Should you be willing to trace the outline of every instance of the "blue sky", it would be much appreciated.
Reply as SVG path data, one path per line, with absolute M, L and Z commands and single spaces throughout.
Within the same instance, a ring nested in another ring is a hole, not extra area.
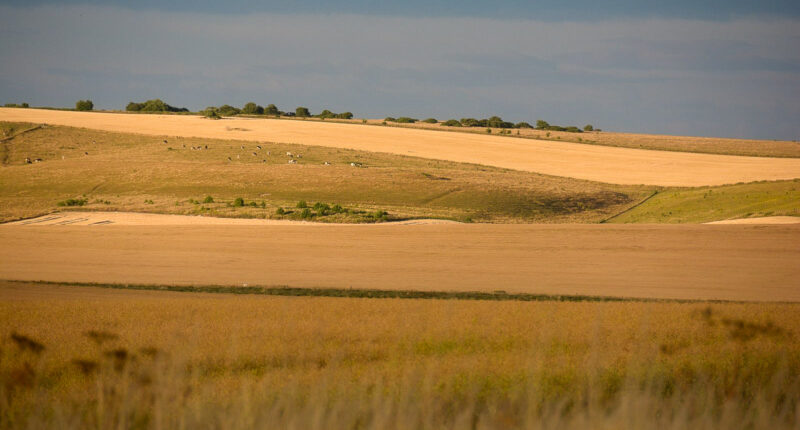
M 507 120 L 532 122 L 541 118 L 553 123 L 582 125 L 588 123 L 608 130 L 800 140 L 800 2 L 777 1 L 643 2 L 639 1 L 579 2 L 541 1 L 456 2 L 382 1 L 303 2 L 137 1 L 133 7 L 126 2 L 52 2 L 11 0 L 0 3 L 0 103 L 27 101 L 34 105 L 73 106 L 76 99 L 91 98 L 98 108 L 121 108 L 129 101 L 159 97 L 174 105 L 196 109 L 219 104 L 274 103 L 286 111 L 302 104 L 313 110 L 353 111 L 359 117 L 407 116 L 446 118 L 501 116 Z

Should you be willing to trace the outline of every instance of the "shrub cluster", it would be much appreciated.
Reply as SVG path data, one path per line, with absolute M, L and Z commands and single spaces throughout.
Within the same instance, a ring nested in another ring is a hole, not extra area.
M 88 199 L 75 199 L 71 198 L 60 202 L 59 201 L 57 205 L 62 207 L 67 206 L 83 206 L 88 203 Z
M 7 103 L 3 106 L 5 107 L 14 108 L 28 108 L 30 104 L 26 103 L 17 104 L 15 103 Z
M 575 126 L 566 126 L 550 125 L 547 121 L 541 120 L 537 120 L 535 128 L 539 130 L 558 131 L 567 132 L 580 133 L 584 131 Z M 591 127 L 590 125 L 586 127 Z
M 159 99 L 152 99 L 139 103 L 130 101 L 126 107 L 126 111 L 141 112 L 188 112 L 188 108 L 180 108 L 174 107 L 166 103 Z
M 401 117 L 397 118 L 391 117 L 385 117 L 384 122 L 408 123 L 414 123 L 418 121 L 418 120 L 413 118 L 407 117 Z
M 337 119 L 352 119 L 353 115 L 351 112 L 335 113 L 325 108 L 320 114 L 316 115 L 317 118 L 326 119 L 334 118 Z
M 89 111 L 93 110 L 93 103 L 92 101 L 87 99 L 88 100 L 80 100 L 76 102 L 76 106 L 75 109 L 79 111 Z

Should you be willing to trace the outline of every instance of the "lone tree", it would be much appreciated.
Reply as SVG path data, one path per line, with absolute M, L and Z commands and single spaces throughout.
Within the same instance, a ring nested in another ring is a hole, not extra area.
M 583 130 L 588 132 L 589 131 L 593 131 L 594 129 L 593 125 L 589 124 L 588 124 L 584 126 Z
M 245 104 L 241 111 L 241 112 L 245 114 L 256 115 L 262 115 L 264 112 L 264 108 L 260 106 L 253 102 L 247 102 L 249 103 Z
M 307 117 L 311 116 L 310 111 L 305 107 L 297 107 L 295 111 L 296 116 L 299 117 Z
M 89 111 L 93 110 L 93 103 L 92 101 L 87 99 L 88 100 L 80 100 L 76 102 L 76 110 L 81 111 Z
M 537 120 L 536 123 L 536 129 L 548 129 L 550 126 L 548 122 L 543 120 Z

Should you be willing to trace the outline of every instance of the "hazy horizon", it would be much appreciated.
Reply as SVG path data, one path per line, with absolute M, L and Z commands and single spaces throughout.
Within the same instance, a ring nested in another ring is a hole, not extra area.
M 229 4 L 177 2 L 162 6 L 148 1 L 132 6 L 125 3 L 67 2 L 63 4 L 10 1 L 0 7 L 0 102 L 71 108 L 78 99 L 92 99 L 97 109 L 123 109 L 128 102 L 159 98 L 172 105 L 197 110 L 213 105 L 274 104 L 286 111 L 302 105 L 317 113 L 323 109 L 352 112 L 358 117 L 412 116 L 442 119 L 498 115 L 513 122 L 543 119 L 555 124 L 582 126 L 587 123 L 606 130 L 663 134 L 795 140 L 800 137 L 800 13 L 790 2 L 768 2 L 758 6 L 739 1 L 696 6 L 682 1 L 668 6 L 639 6 L 619 1 L 604 7 L 585 3 L 566 7 L 555 2 L 501 2 L 488 12 L 472 1 L 451 9 L 440 3 L 403 9 L 380 2 L 346 2 L 336 8 L 322 4 L 297 6 L 274 2 L 256 5 L 249 1 Z

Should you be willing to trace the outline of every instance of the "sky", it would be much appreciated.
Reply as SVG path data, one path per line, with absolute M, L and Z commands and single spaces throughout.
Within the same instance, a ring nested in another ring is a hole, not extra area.
M 582 126 L 587 123 L 606 130 L 664 134 L 800 140 L 800 1 L 573 1 L 464 1 L 460 2 L 345 0 L 339 2 L 245 1 L 78 1 L 0 0 L 0 103 L 72 107 L 78 99 L 90 98 L 98 109 L 123 109 L 128 102 L 159 98 L 172 105 L 197 110 L 209 106 L 275 103 L 283 111 L 306 105 L 314 113 L 326 109 L 352 112 L 358 117 L 406 116 L 442 119 L 498 115 L 507 120 Z

